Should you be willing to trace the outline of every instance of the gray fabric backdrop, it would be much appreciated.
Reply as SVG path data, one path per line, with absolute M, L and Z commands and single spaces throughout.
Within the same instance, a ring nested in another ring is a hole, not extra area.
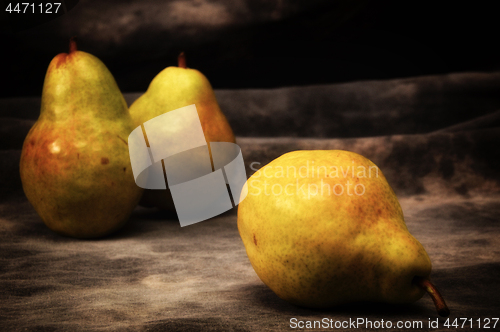
M 251 175 L 250 162 L 262 166 L 286 152 L 303 149 L 346 149 L 365 155 L 379 166 L 399 197 L 409 229 L 425 247 L 433 263 L 432 280 L 439 286 L 451 310 L 451 318 L 473 318 L 477 330 L 477 319 L 498 317 L 500 286 L 500 177 L 499 173 L 500 113 L 500 73 L 464 73 L 458 74 L 384 81 L 365 81 L 343 84 L 260 90 L 220 90 L 215 93 L 235 132 L 247 166 L 247 175 Z M 18 170 L 20 151 L 24 137 L 38 115 L 39 98 L 19 98 L 0 100 L 0 138 L 0 330 L 44 330 L 248 331 L 289 330 L 291 317 L 307 320 L 327 318 L 337 320 L 364 318 L 396 322 L 400 320 L 423 321 L 425 330 L 446 330 L 440 317 L 440 329 L 428 329 L 428 320 L 438 318 L 432 303 L 428 296 L 413 304 L 401 306 L 365 303 L 348 305 L 320 311 L 296 307 L 280 299 L 261 282 L 250 265 L 237 230 L 235 209 L 210 220 L 182 228 L 172 215 L 152 209 L 138 207 L 125 227 L 113 235 L 99 240 L 77 240 L 56 235 L 44 225 L 22 193 Z M 139 94 L 125 94 L 130 103 Z

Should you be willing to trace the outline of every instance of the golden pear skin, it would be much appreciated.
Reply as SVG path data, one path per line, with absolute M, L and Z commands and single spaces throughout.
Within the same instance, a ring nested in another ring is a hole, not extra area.
M 322 151 L 292 151 L 276 159 L 252 175 L 247 182 L 249 195 L 238 206 L 238 229 L 250 261 L 259 278 L 281 298 L 299 306 L 323 308 L 351 302 L 366 301 L 397 303 L 414 302 L 422 297 L 424 291 L 414 280 L 416 276 L 426 280 L 431 273 L 431 262 L 424 248 L 409 232 L 405 224 L 402 211 L 395 194 L 378 167 L 360 154 L 338 150 Z
M 206 77 L 196 69 L 187 68 L 185 56 L 181 53 L 178 59 L 178 66 L 170 66 L 161 71 L 151 82 L 146 92 L 131 105 L 129 110 L 136 127 L 149 120 L 164 113 L 189 105 L 195 104 L 207 142 L 230 142 L 235 143 L 235 138 L 232 130 L 225 116 L 220 109 L 211 85 Z M 175 209 L 169 189 L 165 190 L 146 190 L 140 204 L 147 206 L 155 206 L 162 209 L 174 211 Z
M 28 134 L 24 142 L 20 163 L 20 173 L 24 191 L 28 199 L 46 225 L 55 232 L 72 237 L 87 238 L 104 236 L 121 227 L 127 220 L 140 199 L 143 190 L 136 185 L 132 173 L 128 149 L 127 139 L 134 126 L 125 101 L 113 77 L 104 64 L 96 56 L 76 50 L 76 42 L 73 38 L 70 43 L 70 52 L 57 55 L 49 64 L 44 83 L 40 116 Z

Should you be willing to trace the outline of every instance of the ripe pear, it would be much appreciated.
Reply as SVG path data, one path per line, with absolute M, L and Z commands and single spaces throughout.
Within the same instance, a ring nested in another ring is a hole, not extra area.
M 164 113 L 190 105 L 195 104 L 205 136 L 206 142 L 228 142 L 235 143 L 235 138 L 232 130 L 225 116 L 220 109 L 213 90 L 207 78 L 199 70 L 187 68 L 184 53 L 181 53 L 178 58 L 178 67 L 171 66 L 164 69 L 153 79 L 145 93 L 130 106 L 129 110 L 136 127 L 147 121 Z M 154 206 L 166 210 L 174 211 L 175 209 L 170 190 L 152 190 L 146 189 L 140 204 L 146 206 Z
M 420 299 L 426 290 L 432 295 L 440 314 L 445 315 L 449 312 L 440 295 L 428 279 L 431 272 L 431 262 L 424 248 L 409 232 L 404 221 L 403 213 L 395 194 L 378 167 L 368 159 L 356 153 L 338 150 L 297 151 L 285 154 L 263 167 L 248 179 L 248 197 L 238 205 L 238 229 L 250 261 L 259 278 L 281 298 L 299 306 L 323 308 L 351 302 L 366 301 L 397 303 L 409 303 Z
M 143 190 L 136 185 L 133 176 L 129 156 L 127 139 L 134 126 L 125 101 L 113 77 L 104 64 L 95 56 L 77 50 L 76 42 L 73 38 L 70 42 L 70 52 L 57 55 L 51 62 L 46 73 L 43 89 L 40 116 L 29 132 L 24 142 L 20 163 L 20 173 L 24 191 L 28 199 L 46 225 L 55 232 L 69 236 L 81 238 L 99 237 L 110 233 L 122 226 L 127 220 L 140 199 Z

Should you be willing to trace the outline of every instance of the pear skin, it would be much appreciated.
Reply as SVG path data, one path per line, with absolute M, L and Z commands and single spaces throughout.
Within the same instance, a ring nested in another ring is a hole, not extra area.
M 72 39 L 69 53 L 61 53 L 52 60 L 48 68 L 44 83 L 40 116 L 28 134 L 24 142 L 20 163 L 20 173 L 24 191 L 28 199 L 46 225 L 55 232 L 65 235 L 80 238 L 88 238 L 104 236 L 120 228 L 127 220 L 141 197 L 143 190 L 136 185 L 133 176 L 129 157 L 127 139 L 134 126 L 125 101 L 113 77 L 104 64 L 96 56 L 76 50 L 76 41 Z
M 178 67 L 170 66 L 161 71 L 151 82 L 146 92 L 131 105 L 129 110 L 136 127 L 155 117 L 182 107 L 195 104 L 205 136 L 206 142 L 230 142 L 235 143 L 235 138 L 232 130 L 216 99 L 213 89 L 207 78 L 199 70 L 187 68 L 185 56 L 182 52 L 178 59 Z M 165 190 L 146 190 L 140 204 L 146 206 L 155 206 L 161 209 L 174 211 L 175 209 L 169 189 Z
M 183 53 L 179 57 L 179 67 L 171 66 L 166 68 L 155 77 L 150 84 L 146 92 L 131 105 L 129 110 L 134 122 L 138 126 L 155 117 L 170 111 L 189 105 L 195 104 L 197 109 L 205 136 L 208 142 L 235 142 L 235 138 L 232 130 L 225 116 L 220 109 L 213 90 L 207 78 L 198 70 L 185 67 L 185 59 Z
M 431 272 L 431 262 L 424 248 L 409 232 L 404 221 L 403 213 L 395 194 L 378 167 L 369 160 L 358 154 L 341 150 L 321 151 L 292 151 L 276 159 L 252 175 L 248 181 L 248 195 L 238 206 L 238 229 L 250 261 L 259 278 L 281 298 L 299 306 L 325 308 L 350 302 L 365 301 L 396 303 L 409 303 L 420 299 L 425 291 L 414 282 L 415 277 L 428 278 Z

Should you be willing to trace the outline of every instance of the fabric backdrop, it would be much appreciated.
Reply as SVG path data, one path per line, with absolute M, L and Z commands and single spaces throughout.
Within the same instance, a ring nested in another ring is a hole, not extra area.
M 500 113 L 500 73 L 464 73 L 394 80 L 260 90 L 217 90 L 216 94 L 242 149 L 248 176 L 256 169 L 287 152 L 305 149 L 345 149 L 365 155 L 379 166 L 400 199 L 409 231 L 425 246 L 433 265 L 432 280 L 439 287 L 449 306 L 452 318 L 473 318 L 477 330 L 477 319 L 498 317 L 500 286 L 500 177 L 499 173 Z M 235 209 L 207 221 L 181 228 L 174 215 L 138 206 L 125 227 L 111 236 L 95 240 L 78 240 L 57 235 L 45 226 L 24 196 L 19 176 L 19 157 L 24 138 L 38 116 L 40 99 L 36 98 L 0 99 L 0 330 L 58 330 L 237 331 L 290 330 L 290 319 L 317 320 L 325 317 L 335 320 L 363 318 L 396 322 L 400 320 L 422 321 L 426 331 L 429 318 L 434 321 L 437 316 L 431 300 L 426 296 L 414 304 L 400 306 L 365 303 L 347 305 L 321 311 L 296 307 L 280 299 L 260 281 L 250 265 L 237 230 Z M 141 94 L 125 94 L 129 104 Z M 440 330 L 449 330 L 442 326 L 446 319 L 440 319 Z

